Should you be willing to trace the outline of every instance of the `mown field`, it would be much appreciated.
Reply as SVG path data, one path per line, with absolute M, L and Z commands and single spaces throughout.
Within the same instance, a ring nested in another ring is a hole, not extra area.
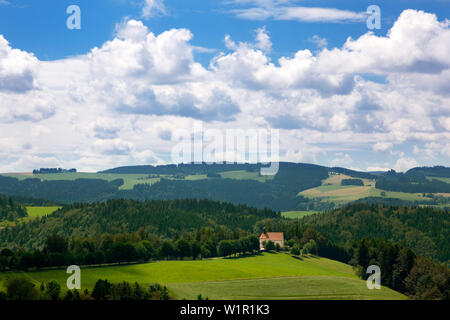
M 399 192 L 394 192 L 382 190 L 375 188 L 375 180 L 361 179 L 365 186 L 342 186 L 340 182 L 344 179 L 352 179 L 352 177 L 342 174 L 335 174 L 328 177 L 328 178 L 322 181 L 322 185 L 318 187 L 305 190 L 299 193 L 299 195 L 309 198 L 316 199 L 318 198 L 326 202 L 334 202 L 339 204 L 343 204 L 360 199 L 368 197 L 378 197 L 393 198 L 410 201 L 418 201 L 429 200 L 424 198 L 422 194 Z
M 82 268 L 81 275 L 82 289 L 92 289 L 96 281 L 100 278 L 115 282 L 128 281 L 132 282 L 137 281 L 142 284 L 160 283 L 166 285 L 174 296 L 179 299 L 196 299 L 199 293 L 211 299 L 406 299 L 404 295 L 384 287 L 380 290 L 368 290 L 365 281 L 358 279 L 354 273 L 351 266 L 324 258 L 314 257 L 295 258 L 285 253 L 265 253 L 258 256 L 226 259 L 221 258 L 196 261 L 160 261 L 151 263 L 116 266 Z M 57 280 L 64 288 L 68 276 L 64 269 L 19 273 L 0 273 L 0 280 L 2 284 L 6 277 L 17 276 L 26 276 L 37 284 Z

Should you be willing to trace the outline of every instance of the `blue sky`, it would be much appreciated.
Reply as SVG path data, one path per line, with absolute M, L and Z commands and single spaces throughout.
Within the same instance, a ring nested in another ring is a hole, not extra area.
M 134 0 L 43 0 L 38 1 L 22 0 L 7 0 L 11 4 L 0 7 L 0 30 L 12 46 L 34 53 L 40 60 L 51 60 L 86 53 L 95 46 L 100 46 L 107 40 L 112 39 L 115 25 L 125 17 L 141 19 L 142 1 Z M 275 58 L 282 55 L 291 55 L 301 48 L 317 49 L 314 43 L 308 40 L 315 34 L 327 39 L 330 47 L 342 45 L 348 37 L 356 38 L 368 31 L 364 22 L 342 22 L 338 23 L 286 21 L 262 20 L 249 20 L 236 17 L 231 11 L 238 9 L 254 7 L 250 4 L 232 4 L 233 1 L 189 0 L 164 0 L 167 14 L 157 14 L 150 19 L 143 19 L 144 23 L 156 34 L 172 28 L 188 28 L 195 36 L 192 44 L 210 48 L 223 49 L 223 37 L 228 34 L 238 41 L 248 41 L 252 39 L 254 30 L 265 25 L 269 31 L 275 48 L 271 55 Z M 378 34 L 386 34 L 402 11 L 408 8 L 422 10 L 435 13 L 440 20 L 450 17 L 450 2 L 443 0 L 392 0 L 388 1 L 338 0 L 325 1 L 315 0 L 291 1 L 299 6 L 333 8 L 364 13 L 369 5 L 375 4 L 382 8 L 382 30 L 374 30 Z M 80 6 L 82 13 L 82 29 L 78 31 L 69 30 L 65 27 L 67 17 L 66 8 L 73 4 Z
M 450 50 L 450 43 L 444 43 L 449 34 L 450 0 L 341 1 L 297 0 L 70 0 L 0 0 L 0 34 L 7 42 L 2 43 L 6 53 L 0 56 L 0 96 L 4 103 L 4 115 L 0 114 L 0 130 L 12 133 L 1 140 L 0 171 L 26 171 L 38 166 L 78 167 L 85 170 L 96 170 L 115 165 L 171 162 L 168 141 L 159 137 L 173 135 L 176 128 L 191 128 L 193 121 L 204 121 L 209 128 L 269 128 L 281 130 L 281 155 L 284 160 L 344 166 L 364 170 L 390 169 L 405 170 L 414 165 L 450 164 L 449 74 L 450 62 L 445 56 Z M 381 30 L 367 30 L 365 11 L 370 4 L 381 8 Z M 70 30 L 66 27 L 67 7 L 75 4 L 81 8 L 81 30 Z M 145 42 L 142 34 L 154 34 L 155 43 Z M 154 66 L 155 61 L 168 63 L 168 67 Z M 283 67 L 281 61 L 291 62 Z M 389 30 L 397 30 L 392 37 Z

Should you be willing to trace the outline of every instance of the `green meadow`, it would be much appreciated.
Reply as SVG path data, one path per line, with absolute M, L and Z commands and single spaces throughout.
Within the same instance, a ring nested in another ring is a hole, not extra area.
M 123 281 L 138 282 L 142 284 L 160 283 L 166 285 L 175 297 L 179 299 L 195 299 L 199 293 L 212 299 L 406 299 L 404 295 L 384 287 L 380 290 L 368 290 L 365 281 L 358 279 L 354 273 L 351 266 L 324 258 L 314 257 L 307 257 L 297 258 L 285 253 L 265 253 L 257 256 L 225 259 L 221 258 L 193 261 L 161 261 L 142 264 L 82 268 L 81 275 L 82 289 L 92 290 L 95 283 L 99 278 L 106 279 L 115 283 Z M 68 276 L 65 269 L 56 269 L 30 272 L 16 273 L 0 273 L 1 283 L 6 277 L 19 276 L 26 276 L 37 284 L 54 280 L 58 281 L 64 288 Z
M 25 222 L 35 218 L 45 216 L 50 214 L 56 211 L 62 207 L 56 206 L 27 206 L 26 208 L 28 216 L 29 217 L 19 218 L 18 221 L 21 222 Z M 9 221 L 5 220 L 0 222 L 0 228 L 9 226 L 13 226 L 16 225 L 16 221 Z
M 46 206 L 40 207 L 28 206 L 26 207 L 27 213 L 29 218 L 33 218 L 45 216 L 50 214 L 56 211 L 62 207 L 54 206 Z

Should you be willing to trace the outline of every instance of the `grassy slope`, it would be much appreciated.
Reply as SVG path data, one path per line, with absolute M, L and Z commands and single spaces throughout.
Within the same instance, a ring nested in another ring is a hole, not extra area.
M 177 298 L 184 298 L 195 299 L 199 293 L 212 299 L 305 299 L 404 299 L 404 296 L 387 288 L 379 290 L 368 290 L 364 281 L 358 279 L 353 272 L 351 266 L 327 259 L 314 257 L 298 259 L 284 253 L 276 254 L 265 254 L 259 256 L 234 259 L 214 259 L 198 261 L 161 261 L 153 263 L 121 266 L 82 268 L 82 288 L 91 289 L 98 278 L 108 278 L 111 282 L 130 281 L 137 281 L 143 284 L 158 282 L 167 286 L 174 293 Z M 38 283 L 56 280 L 64 287 L 67 277 L 65 270 L 46 270 L 37 272 L 30 272 L 23 274 Z M 0 281 L 7 276 L 18 275 L 9 273 L 0 274 Z
M 51 214 L 57 210 L 62 207 L 54 206 L 44 206 L 40 207 L 32 206 L 27 206 L 26 208 L 28 216 L 29 217 L 19 218 L 18 221 L 21 222 L 25 222 L 35 218 L 40 217 Z M 8 226 L 13 226 L 17 223 L 14 221 L 3 221 L 1 222 L 0 223 L 0 228 Z
M 27 208 L 26 206 L 28 217 L 31 218 L 41 217 L 47 215 L 48 215 L 54 212 L 60 208 L 62 208 L 57 206 L 37 207 L 28 206 Z

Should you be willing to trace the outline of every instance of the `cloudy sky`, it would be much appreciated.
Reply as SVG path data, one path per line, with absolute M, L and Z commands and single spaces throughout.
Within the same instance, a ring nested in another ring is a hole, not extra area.
M 417 165 L 450 165 L 450 0 L 341 1 L 337 0 L 99 0 L 93 1 L 39 0 L 0 0 L 0 172 L 28 171 L 38 167 L 74 167 L 84 171 L 99 170 L 122 165 L 170 163 L 174 132 L 179 128 L 189 129 L 201 121 L 204 128 L 225 129 L 280 129 L 280 158 L 285 161 L 304 162 L 366 170 L 396 169 L 401 172 Z M 81 30 L 68 30 L 66 8 L 74 3 L 81 8 Z M 374 4 L 381 8 L 381 29 L 369 30 L 366 23 L 368 6 Z

